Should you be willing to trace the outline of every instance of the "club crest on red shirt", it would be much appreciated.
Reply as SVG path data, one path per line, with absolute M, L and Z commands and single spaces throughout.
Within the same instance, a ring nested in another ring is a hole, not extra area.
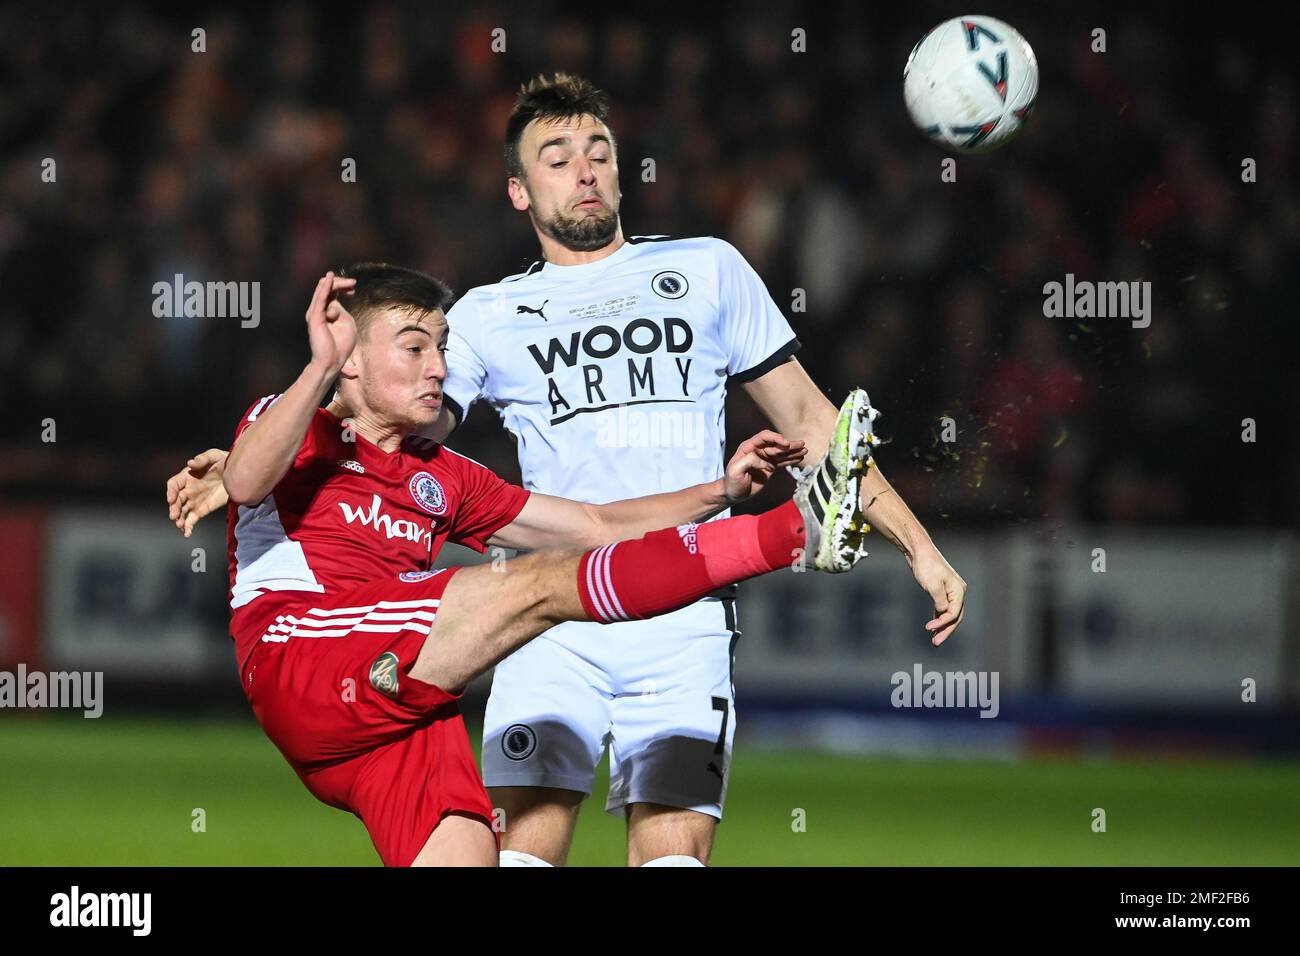
M 426 472 L 419 472 L 411 478 L 408 487 L 413 498 L 422 509 L 433 515 L 438 516 L 445 515 L 447 508 L 447 500 L 443 487 L 433 476 Z
M 409 583 L 414 583 L 426 580 L 442 572 L 439 570 L 431 570 L 429 571 L 409 571 L 403 572 L 398 575 L 399 580 Z

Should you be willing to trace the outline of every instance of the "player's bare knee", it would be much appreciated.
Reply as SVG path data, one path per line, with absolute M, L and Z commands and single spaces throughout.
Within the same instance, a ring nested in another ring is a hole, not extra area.
M 512 591 L 528 599 L 523 613 L 547 628 L 566 621 L 575 620 L 581 605 L 577 595 L 576 580 L 577 570 L 584 551 L 573 549 L 553 549 L 532 553 L 520 559 L 518 591 L 512 586 Z

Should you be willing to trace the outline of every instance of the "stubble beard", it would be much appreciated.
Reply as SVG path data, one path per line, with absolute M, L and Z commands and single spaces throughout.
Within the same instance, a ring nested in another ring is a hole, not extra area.
M 612 242 L 617 233 L 619 222 L 617 209 L 607 208 L 602 214 L 571 217 L 558 210 L 545 220 L 536 221 L 538 228 L 546 235 L 573 251 L 592 251 L 602 248 Z

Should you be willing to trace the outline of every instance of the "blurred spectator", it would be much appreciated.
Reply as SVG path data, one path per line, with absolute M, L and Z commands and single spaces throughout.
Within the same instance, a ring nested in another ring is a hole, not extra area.
M 953 519 L 1071 517 L 1140 521 L 1295 522 L 1300 453 L 1277 436 L 1300 395 L 1285 358 L 1300 236 L 1294 62 L 1215 31 L 1172 37 L 1167 17 L 1116 4 L 1104 57 L 1088 49 L 1089 28 L 1033 5 L 1007 17 L 1032 41 L 1043 70 L 1041 101 L 1027 133 L 992 157 L 960 159 L 956 183 L 939 179 L 941 154 L 913 128 L 902 106 L 900 71 L 908 50 L 934 17 L 837 1 L 808 9 L 782 3 L 710 25 L 656 13 L 570 16 L 546 0 L 517 13 L 507 5 L 376 3 L 340 21 L 302 2 L 194 16 L 140 6 L 8 4 L 0 10 L 0 32 L 10 40 L 0 91 L 0 352 L 5 384 L 0 482 L 11 493 L 155 494 L 157 461 L 224 442 L 249 399 L 290 382 L 306 355 L 299 319 L 314 276 L 349 259 L 380 258 L 437 272 L 459 291 L 519 270 L 537 255 L 530 229 L 506 201 L 500 137 L 516 85 L 538 70 L 582 71 L 611 92 L 621 159 L 625 234 L 713 234 L 729 239 L 749 257 L 783 310 L 804 290 L 804 312 L 789 312 L 805 346 L 800 358 L 833 396 L 862 383 L 886 413 L 886 473 L 922 505 Z M 1158 309 L 1149 329 L 1043 318 L 1042 285 L 1070 273 L 1102 281 L 1150 280 Z M 152 285 L 180 273 L 187 280 L 261 282 L 261 322 L 154 317 Z M 90 483 L 40 443 L 40 419 L 60 415 L 59 454 L 117 452 L 119 465 Z M 518 474 L 489 414 L 475 415 L 455 442 L 508 474 Z M 1215 488 L 1212 516 L 1199 509 L 1209 448 L 1239 471 L 1239 480 Z M 1232 439 L 1251 414 L 1273 438 L 1238 449 Z M 808 53 L 790 52 L 790 27 L 809 24 Z M 752 408 L 737 407 L 733 437 L 758 422 Z M 1258 182 L 1241 182 L 1242 156 L 1258 161 Z M 45 157 L 57 160 L 57 182 L 40 181 Z M 955 443 L 940 440 L 945 415 L 958 426 Z M 195 27 L 206 29 L 206 52 L 192 50 Z M 644 158 L 657 164 L 653 183 L 641 178 Z

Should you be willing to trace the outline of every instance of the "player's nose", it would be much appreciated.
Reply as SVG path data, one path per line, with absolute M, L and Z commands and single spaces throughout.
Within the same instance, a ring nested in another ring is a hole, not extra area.
M 440 383 L 445 380 L 447 373 L 447 366 L 444 352 L 434 349 L 432 352 L 430 360 L 426 365 L 425 372 L 425 377 Z

